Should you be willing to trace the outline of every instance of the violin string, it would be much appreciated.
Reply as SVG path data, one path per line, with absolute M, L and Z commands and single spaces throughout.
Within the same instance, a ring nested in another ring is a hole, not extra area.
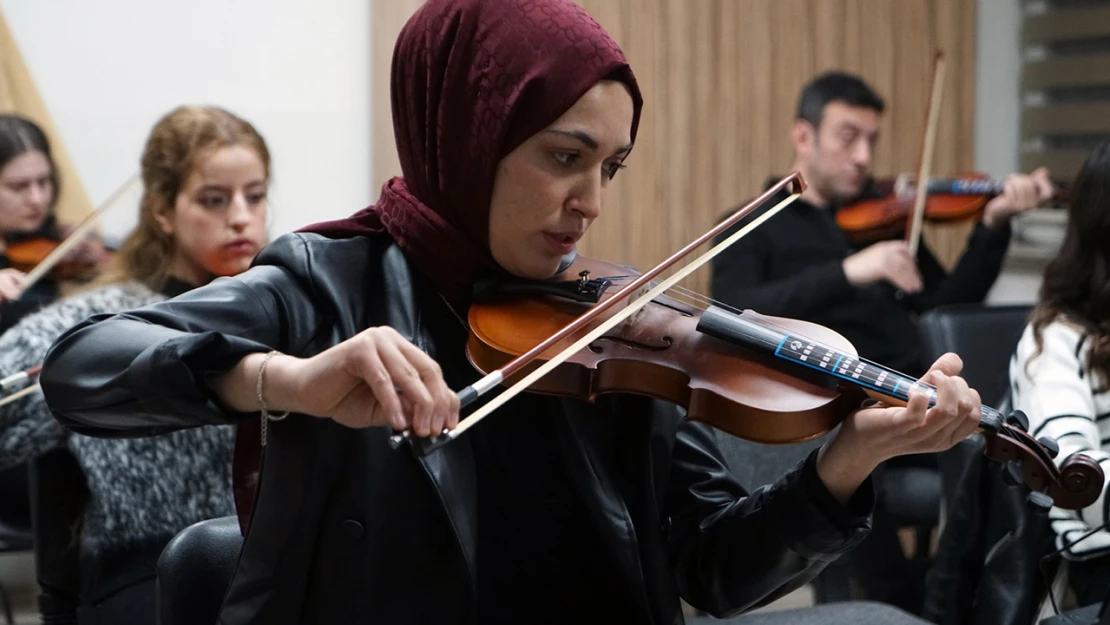
M 688 288 L 677 285 L 670 289 L 671 294 L 680 294 L 684 297 L 689 298 L 686 303 L 693 303 L 697 305 L 712 305 L 726 310 L 735 314 L 741 314 L 742 310 Z M 623 276 L 611 276 L 606 278 L 614 281 L 631 279 L 636 276 L 621 275 Z M 657 285 L 660 281 L 656 280 L 651 282 L 651 286 Z
M 707 305 L 712 305 L 737 315 L 743 314 L 743 310 L 697 292 L 688 288 L 676 285 L 667 292 L 681 301 L 686 297 L 686 303 L 691 303 L 696 307 Z M 761 316 L 759 322 L 763 325 L 771 327 L 784 334 L 797 335 L 796 332 L 768 318 Z M 634 278 L 636 276 L 610 276 L 610 280 L 622 280 Z M 802 338 L 821 344 L 828 349 L 838 350 L 807 337 Z M 660 281 L 652 281 L 653 286 Z
M 668 292 L 673 296 L 677 295 L 676 299 L 686 299 L 687 303 L 693 302 L 699 305 L 708 304 L 716 306 L 737 315 L 743 314 L 743 310 L 684 287 L 676 285 Z M 839 350 L 820 341 L 801 335 L 796 331 L 786 327 L 767 317 L 759 315 L 759 323 L 764 326 L 772 328 L 786 335 L 795 335 L 839 353 Z M 634 276 L 615 276 L 610 279 L 627 279 Z M 916 381 L 921 382 L 915 378 L 907 376 Z M 659 281 L 653 281 L 653 285 Z

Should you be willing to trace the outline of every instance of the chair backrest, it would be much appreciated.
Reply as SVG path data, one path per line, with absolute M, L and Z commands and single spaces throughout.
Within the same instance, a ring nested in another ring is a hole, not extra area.
M 30 467 L 31 503 L 32 526 L 34 533 L 36 574 L 40 589 L 38 601 L 43 624 L 76 624 L 81 595 L 80 530 L 88 494 L 85 476 L 74 456 L 67 449 L 56 449 L 33 460 Z
M 1008 373 L 1009 362 L 1023 331 L 1032 306 L 1028 305 L 986 306 L 975 304 L 963 304 L 938 307 L 922 315 L 920 327 L 930 363 L 945 352 L 956 352 L 964 362 L 962 377 L 979 392 L 984 404 L 993 405 L 1001 399 L 1009 388 Z
M 975 304 L 961 304 L 935 308 L 922 316 L 920 326 L 927 355 L 931 362 L 947 351 L 959 354 L 965 365 L 961 375 L 971 387 L 978 391 L 983 402 L 1002 410 L 1010 395 L 1009 364 L 1032 309 L 1032 305 L 986 306 Z M 952 450 L 939 455 L 938 462 L 942 483 L 942 506 L 946 508 L 949 501 L 960 487 L 969 460 L 961 450 Z
M 158 612 L 160 625 L 191 625 L 216 622 L 222 603 L 235 571 L 243 541 L 237 517 L 229 516 L 196 523 L 179 532 L 165 547 L 157 564 Z
M 1046 519 L 1030 512 L 1025 503 L 1025 490 L 1007 487 L 1000 478 L 1003 467 L 982 457 L 983 441 L 972 437 L 938 456 L 946 518 L 937 549 L 937 560 L 928 575 L 924 616 L 932 622 L 959 622 L 971 624 L 1011 625 L 1030 623 L 1042 591 L 1038 561 L 1053 539 Z M 947 351 L 958 353 L 964 362 L 963 378 L 980 393 L 983 402 L 1005 411 L 1009 402 L 1009 364 L 1033 306 L 1025 305 L 998 306 L 956 305 L 936 308 L 922 316 L 921 329 L 928 355 L 934 358 Z

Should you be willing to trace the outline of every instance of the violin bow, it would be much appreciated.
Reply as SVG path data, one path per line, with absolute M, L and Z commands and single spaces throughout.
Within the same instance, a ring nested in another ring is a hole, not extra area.
M 83 240 L 84 235 L 96 225 L 97 219 L 101 216 L 121 198 L 134 184 L 140 180 L 140 173 L 136 172 L 92 213 L 79 223 L 67 237 L 49 254 L 26 275 L 26 279 L 22 289 L 24 293 L 48 273 L 57 263 L 64 259 L 65 255 Z
M 18 383 L 31 379 L 38 375 L 42 368 L 41 364 L 0 379 L 0 391 L 6 391 Z M 35 384 L 4 397 L 0 397 L 0 407 L 1 407 L 33 392 L 40 389 L 40 384 Z
M 529 351 L 459 392 L 460 408 L 465 407 L 529 364 L 542 354 L 591 323 L 619 301 L 630 300 L 626 306 L 514 384 L 465 419 L 453 430 L 445 430 L 439 435 L 418 443 L 420 453 L 427 454 L 456 438 L 589 344 L 632 315 L 656 297 L 669 289 L 797 199 L 805 189 L 806 184 L 800 173 L 795 171 L 780 181 L 716 226 L 587 311 L 565 327 Z M 791 194 L 754 220 L 689 263 L 667 279 L 645 292 L 653 279 L 699 247 L 730 228 L 789 185 Z M 409 430 L 391 436 L 390 444 L 395 448 L 412 437 Z
M 0 398 L 0 407 L 4 406 L 32 393 L 40 390 L 42 388 L 38 383 L 20 390 L 2 398 Z
M 935 58 L 933 82 L 931 90 L 917 176 L 911 226 L 907 231 L 907 240 L 912 256 L 916 258 L 920 240 L 928 187 L 928 182 L 931 171 L 937 129 L 942 98 L 946 60 L 943 52 L 938 51 Z

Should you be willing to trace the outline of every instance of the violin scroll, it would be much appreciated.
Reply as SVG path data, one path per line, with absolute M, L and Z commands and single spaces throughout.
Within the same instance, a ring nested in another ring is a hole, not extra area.
M 1081 453 L 1072 454 L 1058 468 L 1053 460 L 1060 448 L 1052 438 L 1035 439 L 1021 427 L 1024 415 L 1017 412 L 1006 420 L 1010 423 L 982 430 L 986 441 L 984 456 L 1007 465 L 1002 477 L 1012 484 L 1023 483 L 1032 490 L 1031 497 L 1038 493 L 1045 495 L 1059 508 L 1077 510 L 1093 504 L 1101 494 L 1104 482 L 1104 472 L 1096 461 Z M 1044 508 L 1044 500 L 1038 497 L 1030 500 L 1036 509 Z

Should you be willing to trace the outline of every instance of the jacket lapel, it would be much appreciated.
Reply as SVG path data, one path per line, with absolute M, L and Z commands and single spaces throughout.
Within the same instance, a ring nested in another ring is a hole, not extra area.
M 477 484 L 471 446 L 467 444 L 452 444 L 445 446 L 429 456 L 417 456 L 418 461 L 437 492 L 457 537 L 469 570 L 471 589 L 475 596 L 477 537 L 477 519 L 476 500 Z M 407 260 L 396 245 L 390 245 L 383 255 L 383 265 L 386 277 L 385 294 L 391 304 L 388 324 L 419 348 L 435 358 L 437 349 L 419 310 L 431 303 L 420 300 L 422 290 L 417 287 Z
M 625 579 L 633 583 L 632 590 L 644 606 L 643 622 L 654 622 L 649 605 L 636 532 L 631 516 L 621 493 L 607 467 L 609 463 L 602 457 L 604 453 L 597 443 L 605 440 L 607 423 L 594 406 L 562 399 L 561 406 L 565 419 L 555 419 L 559 443 L 567 470 L 591 512 L 592 521 L 605 538 L 620 566 L 626 573 Z

